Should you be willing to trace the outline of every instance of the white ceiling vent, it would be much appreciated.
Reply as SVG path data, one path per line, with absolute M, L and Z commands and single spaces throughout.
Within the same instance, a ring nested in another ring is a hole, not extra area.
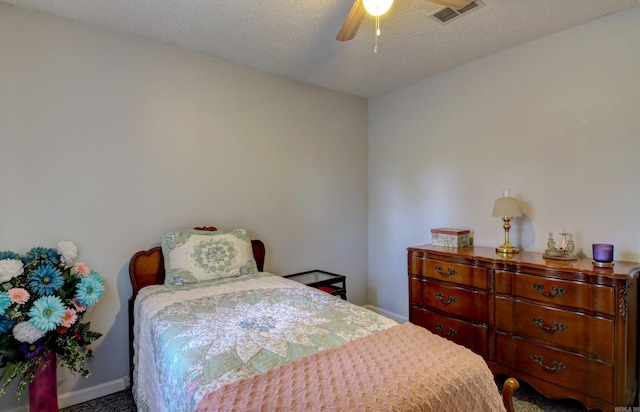
M 444 7 L 437 10 L 428 16 L 444 24 L 448 23 L 473 10 L 475 10 L 485 5 L 481 0 L 475 0 L 460 10 L 456 10 L 452 8 L 448 7 Z

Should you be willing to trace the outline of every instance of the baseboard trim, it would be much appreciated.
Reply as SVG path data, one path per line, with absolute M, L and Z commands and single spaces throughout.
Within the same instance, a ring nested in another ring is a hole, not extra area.
M 382 315 L 392 319 L 400 323 L 404 323 L 408 322 L 408 318 L 405 316 L 399 315 L 395 313 L 382 309 L 372 305 L 367 304 L 367 305 L 362 306 L 365 308 Z
M 62 394 L 58 396 L 59 407 L 62 408 L 67 407 L 105 396 L 124 390 L 128 387 L 129 377 L 128 375 L 125 377 L 101 384 L 77 391 Z
M 90 400 L 109 395 L 116 392 L 122 391 L 128 387 L 129 377 L 127 374 L 125 377 L 101 384 L 80 390 L 61 394 L 58 395 L 58 404 L 59 408 L 64 408 L 85 402 Z M 23 406 L 12 409 L 6 412 L 29 412 L 28 404 Z

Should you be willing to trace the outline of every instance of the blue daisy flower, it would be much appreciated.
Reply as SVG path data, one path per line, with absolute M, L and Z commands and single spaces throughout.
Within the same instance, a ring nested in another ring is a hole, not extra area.
M 4 315 L 6 310 L 8 309 L 12 302 L 10 296 L 8 292 L 1 292 L 0 295 L 0 315 Z
M 21 343 L 20 347 L 19 347 L 22 352 L 25 356 L 26 359 L 34 359 L 40 352 L 44 348 L 44 344 L 42 339 L 32 343 L 26 342 Z
M 58 265 L 60 262 L 60 258 L 57 251 L 52 248 L 34 247 L 24 256 L 23 261 L 24 265 L 33 264 L 35 265 L 40 264 L 44 264 L 48 263 L 54 266 Z
M 89 275 L 82 277 L 77 286 L 77 291 L 76 298 L 79 303 L 86 306 L 94 306 L 103 295 L 104 291 L 104 282 L 100 275 L 96 271 L 92 271 Z
M 29 286 L 38 296 L 51 295 L 60 289 L 64 284 L 64 278 L 61 271 L 57 268 L 54 267 L 49 264 L 44 264 L 35 269 L 32 273 L 29 274 Z
M 43 296 L 35 301 L 32 308 L 29 310 L 28 314 L 31 318 L 29 321 L 30 324 L 43 331 L 50 331 L 55 329 L 61 322 L 62 318 L 65 314 L 66 307 L 58 296 Z
M 5 316 L 0 316 L 0 334 L 3 334 L 7 332 L 13 327 L 14 323 L 14 322 L 7 317 Z
M 7 251 L 0 251 L 0 260 L 9 259 L 14 259 L 18 260 L 20 259 L 20 255 L 11 251 Z

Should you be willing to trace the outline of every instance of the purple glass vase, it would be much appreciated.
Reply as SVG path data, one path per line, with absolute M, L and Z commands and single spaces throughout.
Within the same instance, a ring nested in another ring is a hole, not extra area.
M 57 359 L 55 351 L 48 351 L 42 360 L 42 364 L 38 365 L 39 369 L 36 373 L 34 379 L 29 385 L 29 412 L 58 412 L 57 385 Z
M 614 246 L 611 244 L 593 244 L 592 247 L 593 256 L 593 260 L 599 263 L 609 263 L 613 262 L 613 256 Z

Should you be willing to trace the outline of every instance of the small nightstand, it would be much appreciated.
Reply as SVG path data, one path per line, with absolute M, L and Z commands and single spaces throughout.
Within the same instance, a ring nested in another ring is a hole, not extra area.
M 322 290 L 333 295 L 339 296 L 344 300 L 346 300 L 346 277 L 343 275 L 336 274 L 320 270 L 309 271 L 282 276 L 306 285 L 312 287 Z

